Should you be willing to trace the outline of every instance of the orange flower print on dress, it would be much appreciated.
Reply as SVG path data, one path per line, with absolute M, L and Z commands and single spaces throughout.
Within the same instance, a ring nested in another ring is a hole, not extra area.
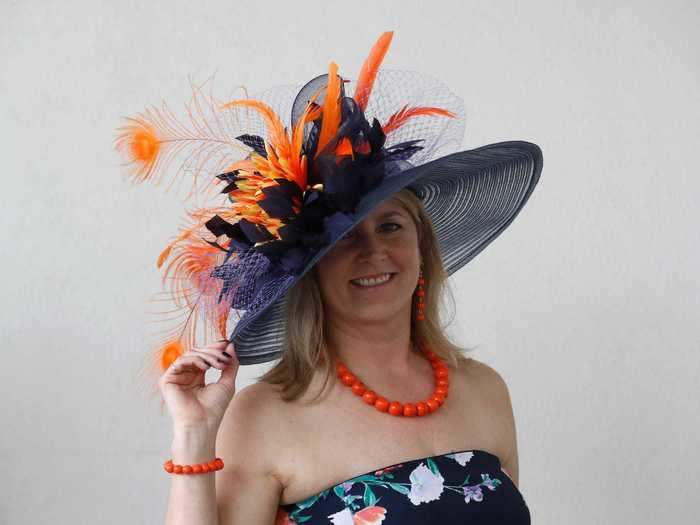
M 369 506 L 371 507 L 366 507 L 354 514 L 347 508 L 329 516 L 330 522 L 334 525 L 379 525 L 384 521 L 386 514 L 386 509 L 379 506 Z
M 274 525 L 295 525 L 295 522 L 290 519 L 288 512 L 281 507 L 279 507 L 275 520 Z

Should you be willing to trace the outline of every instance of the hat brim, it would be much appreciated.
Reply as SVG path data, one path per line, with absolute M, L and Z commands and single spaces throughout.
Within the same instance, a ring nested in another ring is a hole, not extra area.
M 543 162 L 541 149 L 535 144 L 524 141 L 507 141 L 454 153 L 408 169 L 395 176 L 386 178 L 383 183 L 363 197 L 357 208 L 354 221 L 330 243 L 316 254 L 297 277 L 280 287 L 265 306 L 259 309 L 254 316 L 242 316 L 230 337 L 240 365 L 259 364 L 279 358 L 283 349 L 285 328 L 284 323 L 284 300 L 287 291 L 333 247 L 336 241 L 360 222 L 380 203 L 408 186 L 416 192 L 432 222 L 446 272 L 449 276 L 465 265 L 484 249 L 510 225 L 527 201 L 539 180 Z

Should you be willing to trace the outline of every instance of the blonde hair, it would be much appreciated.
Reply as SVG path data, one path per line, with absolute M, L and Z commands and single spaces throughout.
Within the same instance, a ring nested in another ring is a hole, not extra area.
M 329 382 L 337 380 L 333 366 L 333 352 L 326 344 L 324 309 L 319 286 L 316 266 L 304 275 L 288 293 L 285 302 L 285 340 L 281 360 L 271 369 L 256 379 L 281 387 L 280 394 L 284 401 L 294 401 L 306 392 L 317 368 L 322 367 L 325 379 L 317 398 Z M 467 361 L 465 354 L 475 348 L 460 348 L 447 338 L 444 329 L 452 320 L 443 323 L 442 315 L 448 298 L 450 309 L 454 313 L 454 299 L 449 288 L 439 249 L 430 219 L 425 212 L 419 199 L 410 189 L 403 189 L 389 199 L 404 207 L 414 221 L 418 234 L 424 281 L 424 307 L 425 319 L 417 322 L 411 317 L 411 340 L 415 343 L 421 340 L 451 368 L 457 368 L 461 361 Z M 412 306 L 415 308 L 416 295 Z

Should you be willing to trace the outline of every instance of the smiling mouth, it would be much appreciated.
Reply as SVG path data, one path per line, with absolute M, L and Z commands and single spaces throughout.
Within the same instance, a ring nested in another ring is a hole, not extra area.
M 361 288 L 372 288 L 380 286 L 392 280 L 395 274 L 396 273 L 385 273 L 381 274 L 377 274 L 371 277 L 355 279 L 350 281 L 354 286 Z

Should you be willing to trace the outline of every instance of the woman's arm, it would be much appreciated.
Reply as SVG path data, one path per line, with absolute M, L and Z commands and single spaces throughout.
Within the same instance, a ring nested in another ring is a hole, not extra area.
M 266 384 L 254 383 L 244 388 L 236 395 L 225 414 L 218 432 L 216 446 L 217 454 L 225 463 L 224 469 L 216 473 L 216 495 L 219 518 L 219 525 L 274 525 L 284 488 L 275 471 L 279 457 L 278 448 L 281 442 L 279 417 L 271 405 L 271 400 L 266 394 Z
M 219 520 L 216 502 L 215 479 L 215 473 L 184 475 L 171 474 L 171 489 L 166 514 L 165 525 L 219 525 Z M 196 464 L 210 462 L 215 456 L 215 438 L 201 434 L 196 430 L 176 430 L 171 448 L 172 454 L 172 460 L 174 464 Z
M 274 525 L 283 487 L 273 472 L 274 454 L 265 443 L 276 443 L 274 421 L 265 421 L 261 404 L 261 386 L 250 385 L 235 395 L 224 416 L 215 438 L 211 439 L 196 432 L 176 432 L 172 445 L 173 462 L 177 464 L 189 464 L 206 462 L 218 456 L 224 461 L 224 468 L 214 474 L 188 475 L 173 475 L 165 525 Z

